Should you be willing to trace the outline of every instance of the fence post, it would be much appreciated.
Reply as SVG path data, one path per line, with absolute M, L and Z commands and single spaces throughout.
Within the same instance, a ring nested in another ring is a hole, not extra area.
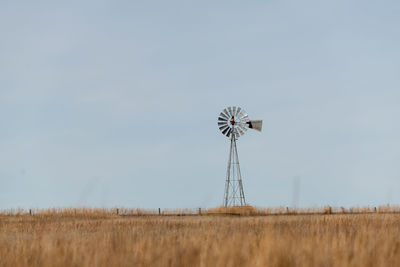
M 30 208 L 29 211 L 30 216 L 32 216 L 32 210 Z
M 202 215 L 201 212 L 201 208 L 198 208 L 198 214 L 201 215 Z
M 286 207 L 286 213 L 289 214 L 289 209 L 290 208 Z
M 119 209 L 117 207 L 116 212 L 118 216 L 119 214 Z
M 158 215 L 161 215 L 161 210 L 162 209 L 158 208 Z

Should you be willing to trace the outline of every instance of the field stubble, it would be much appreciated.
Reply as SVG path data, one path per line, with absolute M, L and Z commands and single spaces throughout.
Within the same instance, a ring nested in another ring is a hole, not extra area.
M 59 214 L 44 213 L 33 216 L 25 215 L 0 215 L 0 266 L 7 266 L 400 266 L 400 214 L 395 213 L 389 214 L 370 213 L 362 214 L 319 214 L 297 215 L 243 216 L 210 215 L 196 216 L 126 216 L 99 213 Z

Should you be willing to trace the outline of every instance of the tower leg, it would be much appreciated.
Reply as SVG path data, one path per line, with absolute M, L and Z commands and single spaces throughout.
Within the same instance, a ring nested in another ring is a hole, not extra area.
M 232 155 L 232 151 L 233 139 L 231 138 L 230 148 L 228 161 L 226 177 L 225 189 L 224 196 L 224 201 L 223 205 L 226 207 L 229 206 L 229 200 L 230 194 L 229 194 L 231 179 L 231 169 Z

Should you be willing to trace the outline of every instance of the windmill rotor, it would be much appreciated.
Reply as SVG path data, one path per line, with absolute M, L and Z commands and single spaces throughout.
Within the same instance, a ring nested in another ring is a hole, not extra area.
M 232 106 L 234 107 L 229 107 L 224 109 L 219 115 L 218 120 L 218 126 L 221 132 L 229 138 L 233 133 L 236 139 L 243 135 L 249 129 L 253 129 L 258 131 L 262 131 L 262 120 L 250 120 L 248 115 L 245 110 L 240 107 Z M 229 128 L 231 131 L 225 130 Z

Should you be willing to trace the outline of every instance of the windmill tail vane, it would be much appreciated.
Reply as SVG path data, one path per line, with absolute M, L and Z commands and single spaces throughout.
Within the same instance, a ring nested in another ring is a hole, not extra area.
M 237 148 L 236 142 L 239 137 L 245 134 L 248 129 L 253 129 L 261 132 L 262 128 L 262 120 L 250 120 L 245 110 L 239 107 L 234 106 L 225 108 L 220 114 L 218 118 L 218 126 L 222 134 L 230 138 L 230 148 L 228 162 L 225 185 L 223 204 L 225 207 L 232 206 L 242 206 L 246 205 L 246 201 L 244 192 Z

